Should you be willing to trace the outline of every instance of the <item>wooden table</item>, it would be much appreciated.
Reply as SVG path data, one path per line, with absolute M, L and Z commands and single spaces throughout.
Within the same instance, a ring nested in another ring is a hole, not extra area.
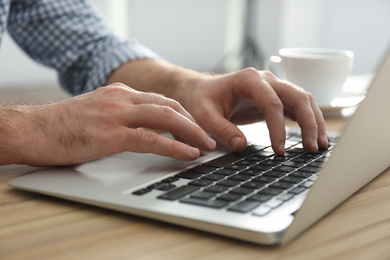
M 202 232 L 125 214 L 14 189 L 6 185 L 9 179 L 31 172 L 34 168 L 20 165 L 0 166 L 0 259 L 148 259 L 390 259 L 390 170 L 384 172 L 314 226 L 291 243 L 283 247 L 275 246 L 261 246 Z M 340 130 L 345 120 L 341 117 L 327 120 L 328 130 Z M 291 121 L 288 125 L 295 125 Z

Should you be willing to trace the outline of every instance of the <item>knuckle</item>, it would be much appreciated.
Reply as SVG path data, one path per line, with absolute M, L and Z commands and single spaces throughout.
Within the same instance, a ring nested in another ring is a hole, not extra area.
M 313 94 L 312 94 L 308 92 L 306 92 L 306 94 L 310 102 L 313 103 L 315 102 L 315 98 L 314 98 Z
M 278 79 L 272 72 L 268 71 L 262 71 L 262 73 L 263 73 L 265 77 L 276 80 L 278 80 Z
M 181 104 L 177 101 L 172 99 L 169 99 L 170 103 L 170 105 L 173 109 L 178 111 L 178 110 L 182 109 L 182 108 Z
M 128 87 L 124 84 L 119 82 L 116 82 L 112 83 L 109 85 L 105 87 L 109 87 L 112 88 L 119 87 L 123 87 L 127 88 Z
M 271 98 L 268 102 L 268 107 L 273 110 L 281 110 L 285 107 L 284 106 L 281 100 L 280 99 L 275 97 L 276 98 Z
M 162 118 L 169 120 L 173 118 L 175 114 L 174 109 L 170 108 L 172 107 L 164 106 L 162 106 L 159 108 L 162 116 Z
M 154 132 L 148 131 L 142 128 L 136 128 L 129 136 L 129 143 L 133 144 L 132 145 L 132 148 L 136 151 L 141 152 L 145 150 L 143 149 L 153 146 L 157 141 L 157 136 Z
M 215 127 L 214 127 L 216 135 L 219 137 L 227 136 L 229 131 L 229 127 L 228 125 L 219 123 L 220 124 L 215 125 Z
M 256 77 L 260 76 L 259 75 L 259 71 L 256 69 L 252 67 L 247 67 L 249 68 L 241 69 L 243 70 L 239 71 L 239 75 L 243 77 L 244 78 L 251 78 L 255 76 Z
M 305 104 L 309 103 L 313 103 L 315 99 L 314 100 L 314 96 L 310 93 L 300 88 L 298 88 L 297 98 L 299 99 L 300 103 L 305 103 Z

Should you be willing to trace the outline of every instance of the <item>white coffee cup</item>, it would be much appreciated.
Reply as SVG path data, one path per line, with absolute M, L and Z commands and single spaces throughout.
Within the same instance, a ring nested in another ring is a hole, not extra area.
M 269 65 L 276 64 L 281 78 L 285 79 L 303 88 L 314 96 L 318 105 L 323 106 L 329 106 L 334 98 L 340 97 L 343 93 L 342 89 L 344 84 L 352 69 L 354 55 L 352 51 L 335 49 L 317 48 L 285 48 L 279 50 L 279 56 L 271 56 L 266 69 L 269 69 Z

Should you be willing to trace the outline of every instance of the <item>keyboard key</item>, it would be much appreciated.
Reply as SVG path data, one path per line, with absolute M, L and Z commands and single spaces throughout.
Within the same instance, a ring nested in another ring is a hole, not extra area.
M 220 193 L 225 191 L 229 188 L 227 186 L 223 186 L 215 185 L 214 186 L 206 187 L 208 188 L 204 189 L 204 191 L 216 193 Z
M 177 185 L 166 183 L 164 185 L 160 186 L 157 188 L 156 188 L 157 190 L 166 191 L 170 190 L 177 187 L 175 186 Z
M 285 182 L 276 182 L 274 183 L 269 186 L 270 188 L 281 189 L 288 189 L 292 187 L 293 185 L 293 184 Z
M 271 147 L 271 151 L 260 151 L 255 153 L 254 155 L 258 156 L 269 157 L 275 155 L 275 154 L 272 150 L 272 149 Z
M 294 157 L 298 155 L 299 153 L 292 152 L 288 151 L 287 150 L 284 154 L 284 156 L 292 158 L 290 157 Z
M 310 167 L 314 167 L 321 168 L 326 164 L 324 162 L 320 162 L 316 161 L 315 162 L 311 162 L 311 163 L 307 165 Z
M 262 165 L 273 166 L 277 166 L 275 165 L 281 164 L 281 162 L 276 160 L 268 159 L 260 163 Z
M 267 207 L 263 205 L 260 206 L 253 211 L 252 214 L 256 216 L 263 216 L 267 214 L 271 211 L 271 208 Z
M 264 184 L 266 183 L 260 182 L 251 181 L 247 182 L 240 186 L 243 187 L 254 189 L 258 189 L 266 185 Z
M 267 176 L 260 176 L 253 178 L 252 181 L 266 183 L 270 183 L 274 181 L 275 179 L 276 181 L 276 178 Z
M 201 191 L 196 193 L 190 196 L 192 197 L 190 198 L 201 199 L 207 200 L 213 197 L 214 195 L 215 197 L 215 193 L 205 191 Z
M 189 185 L 198 186 L 207 186 L 213 183 L 213 181 L 207 180 L 198 179 L 193 181 L 192 181 L 188 183 Z
M 158 182 L 156 183 L 155 183 L 151 185 L 150 185 L 146 188 L 151 189 L 158 189 L 158 188 L 163 186 L 167 184 L 166 183 Z
M 195 179 L 201 176 L 201 174 L 200 173 L 186 172 L 181 172 L 183 173 L 176 174 L 175 177 L 187 179 Z
M 325 163 L 327 162 L 329 158 L 327 157 L 322 157 L 317 159 L 316 158 L 316 162 Z
M 254 166 L 253 166 L 248 169 L 252 170 L 259 171 L 264 171 L 268 170 L 272 168 L 272 166 L 259 164 Z
M 229 208 L 228 210 L 231 211 L 237 212 L 244 213 L 248 212 L 259 206 L 259 203 L 252 201 L 243 201 Z
M 237 164 L 230 164 L 226 166 L 223 168 L 228 169 L 238 171 L 248 168 L 246 166 Z
M 239 160 L 243 158 L 242 157 L 239 153 L 230 153 L 225 155 L 210 161 L 203 164 L 203 165 L 208 166 L 219 168 Z
M 288 193 L 284 194 L 278 197 L 278 199 L 283 201 L 287 201 L 293 198 L 294 196 L 295 195 L 291 193 Z
M 186 198 L 179 201 L 185 203 L 186 203 L 194 205 L 209 207 L 214 208 L 222 208 L 226 206 L 229 202 L 220 200 L 213 200 L 207 201 L 209 200 L 203 200 L 191 198 Z
M 303 148 L 297 147 L 293 147 L 289 149 L 288 148 L 288 152 L 290 152 L 297 153 L 297 154 L 305 152 L 305 149 Z
M 218 181 L 225 178 L 225 176 L 217 174 L 209 174 L 204 176 L 200 179 L 215 181 Z
M 246 195 L 251 193 L 255 190 L 253 189 L 243 187 L 239 187 L 237 188 L 236 188 L 230 191 L 229 193 L 237 194 L 242 195 Z
M 302 178 L 307 178 L 313 175 L 311 174 L 313 173 L 307 172 L 296 171 L 296 172 L 291 173 L 289 176 L 297 177 Z
M 247 166 L 251 166 L 257 163 L 254 161 L 248 160 L 242 159 L 244 160 L 241 160 L 235 163 L 236 164 L 245 166 L 249 167 Z
M 303 179 L 298 177 L 286 176 L 279 180 L 281 182 L 286 182 L 295 184 L 300 183 Z
M 191 172 L 204 174 L 209 173 L 215 170 L 215 168 L 214 167 L 210 167 L 202 165 L 201 166 L 197 166 L 193 168 L 187 170 L 187 172 Z
M 178 177 L 172 176 L 174 177 L 169 177 L 163 180 L 162 181 L 162 182 L 167 183 L 172 183 L 177 181 L 180 179 Z
M 159 190 L 169 190 L 176 187 L 175 185 L 167 183 L 159 182 L 148 186 L 147 189 L 154 190 L 152 189 Z
M 186 196 L 186 195 L 198 190 L 200 188 L 197 186 L 183 185 L 185 186 L 181 186 L 173 190 L 158 196 L 158 198 L 162 199 L 171 200 L 175 200 L 183 197 Z
M 306 172 L 315 173 L 319 172 L 321 169 L 316 167 L 313 167 L 306 166 L 302 167 L 298 170 Z
M 314 159 L 320 156 L 320 154 L 318 153 L 312 153 L 306 152 L 308 153 L 304 153 L 298 156 L 301 158 L 310 159 Z
M 287 166 L 296 168 L 302 166 L 303 164 L 304 163 L 289 161 L 285 162 L 281 165 L 283 166 Z
M 250 176 L 256 176 L 262 173 L 263 172 L 255 170 L 247 169 L 240 172 L 240 174 L 242 174 Z
M 309 188 L 315 183 L 312 181 L 307 181 L 299 185 L 299 187 Z
M 297 157 L 298 158 L 294 158 L 290 161 L 295 162 L 302 163 L 302 164 L 306 163 L 311 160 L 311 158 L 307 158 Z
M 136 191 L 132 192 L 132 194 L 137 195 L 143 195 L 151 191 L 152 190 L 147 188 L 144 188 L 140 189 Z
M 233 187 L 239 185 L 240 183 L 239 181 L 231 180 L 223 180 L 219 182 L 218 181 L 218 185 L 222 186 Z
M 257 152 L 265 148 L 262 146 L 251 145 L 253 146 L 249 146 L 241 153 L 235 153 L 233 152 L 220 157 L 205 163 L 203 165 L 207 166 L 216 167 L 222 167 L 242 159 L 243 157 L 248 156 Z
M 285 173 L 294 171 L 297 168 L 286 166 L 279 166 L 274 168 L 273 167 L 273 171 L 276 171 L 285 172 Z
M 273 197 L 270 195 L 260 194 L 257 194 L 253 195 L 247 198 L 247 200 L 252 201 L 265 202 L 271 199 Z
M 247 175 L 240 174 L 236 174 L 231 176 L 227 179 L 229 180 L 242 181 L 244 181 L 249 180 L 251 177 Z
M 217 198 L 219 200 L 229 201 L 230 202 L 240 199 L 242 196 L 237 194 L 227 193 L 222 195 Z
M 283 204 L 284 201 L 282 200 L 276 199 L 272 199 L 270 200 L 266 202 L 265 201 L 265 206 L 266 206 L 272 209 L 276 208 Z
M 236 173 L 236 171 L 227 169 L 219 169 L 214 172 L 216 174 L 228 176 L 232 175 Z
M 294 188 L 288 191 L 288 193 L 290 193 L 296 195 L 306 190 L 305 189 L 304 187 L 297 187 L 295 188 Z
M 278 178 L 279 178 L 287 174 L 285 173 L 287 172 L 275 171 L 271 170 L 273 171 L 266 172 L 262 175 L 267 176 Z
M 270 188 L 265 188 L 261 190 L 257 193 L 261 194 L 272 195 L 277 195 L 283 192 L 283 190 L 282 189 Z
M 246 160 L 254 161 L 256 162 L 260 162 L 265 160 L 269 157 L 256 155 L 252 155 L 248 157 L 247 156 Z

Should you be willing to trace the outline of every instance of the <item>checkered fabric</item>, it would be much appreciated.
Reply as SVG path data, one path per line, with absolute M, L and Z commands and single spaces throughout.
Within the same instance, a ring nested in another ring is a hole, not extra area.
M 6 29 L 20 47 L 31 57 L 35 60 L 58 71 L 60 84 L 72 94 L 78 94 L 90 91 L 103 85 L 110 73 L 122 64 L 130 60 L 141 58 L 157 58 L 156 54 L 136 41 L 123 39 L 117 36 L 109 27 L 104 19 L 94 6 L 86 0 L 0 0 L 0 41 Z

